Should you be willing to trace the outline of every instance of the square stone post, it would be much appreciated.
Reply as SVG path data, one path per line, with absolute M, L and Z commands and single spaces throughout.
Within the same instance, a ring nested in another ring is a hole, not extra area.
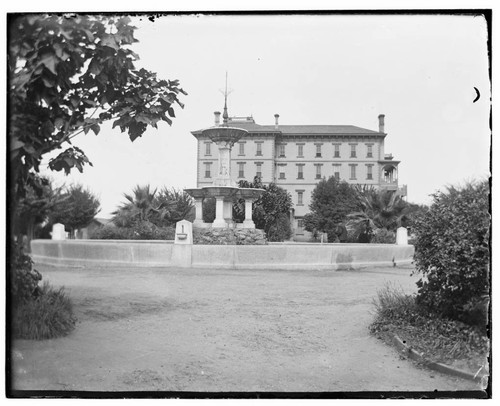
M 224 218 L 224 197 L 220 196 L 216 196 L 216 215 L 212 227 L 221 228 L 226 228 L 227 224 Z
M 229 228 L 233 228 L 234 226 L 234 222 L 232 218 L 233 212 L 233 203 L 232 199 L 230 199 L 224 201 L 224 219 L 226 222 Z
M 408 234 L 407 229 L 403 227 L 399 227 L 397 230 L 396 239 L 396 244 L 399 245 L 408 245 Z
M 254 229 L 255 228 L 255 224 L 252 219 L 252 210 L 253 200 L 251 199 L 246 199 L 245 202 L 245 219 L 243 223 L 243 228 L 250 228 Z
M 194 226 L 203 226 L 204 222 L 203 221 L 203 199 L 201 198 L 195 198 L 195 219 L 193 223 Z
M 62 223 L 57 223 L 53 225 L 51 235 L 51 239 L 54 240 L 66 240 L 66 236 L 65 227 Z

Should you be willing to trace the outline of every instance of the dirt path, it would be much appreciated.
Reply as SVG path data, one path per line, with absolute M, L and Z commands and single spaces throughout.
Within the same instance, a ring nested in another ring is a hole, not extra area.
M 395 350 L 369 335 L 367 327 L 372 319 L 372 300 L 377 290 L 389 281 L 399 284 L 408 292 L 415 291 L 415 277 L 410 277 L 410 269 L 381 269 L 341 272 L 184 270 L 180 269 L 89 270 L 73 269 L 39 268 L 45 279 L 55 286 L 64 285 L 74 301 L 78 322 L 76 330 L 68 337 L 44 341 L 15 340 L 13 356 L 13 388 L 25 390 L 144 391 L 274 391 L 313 391 L 419 391 L 470 390 L 479 389 L 474 383 L 417 367 L 411 362 L 401 358 Z

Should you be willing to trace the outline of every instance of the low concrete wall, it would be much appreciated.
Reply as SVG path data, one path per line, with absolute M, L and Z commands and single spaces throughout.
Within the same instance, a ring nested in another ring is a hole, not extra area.
M 32 240 L 31 245 L 31 255 L 34 262 L 42 264 L 53 265 L 78 266 L 84 267 L 91 266 L 97 266 L 101 267 L 121 265 L 126 266 L 164 266 L 171 262 L 173 241 L 133 240 Z
M 314 270 L 328 269 L 332 270 L 343 269 L 355 269 L 370 266 L 382 266 L 405 265 L 411 264 L 414 248 L 410 245 L 374 244 L 316 244 L 284 243 L 255 246 L 245 245 L 174 245 L 171 241 L 87 240 L 68 240 L 64 241 L 48 240 L 34 240 L 31 242 L 32 256 L 35 264 L 88 267 L 124 266 L 129 267 L 167 267 L 245 269 L 291 269 Z

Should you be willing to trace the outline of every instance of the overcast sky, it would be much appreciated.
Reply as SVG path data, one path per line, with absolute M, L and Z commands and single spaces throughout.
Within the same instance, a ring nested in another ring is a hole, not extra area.
M 68 176 L 50 173 L 57 183 L 82 183 L 100 196 L 102 209 L 99 216 L 106 217 L 123 201 L 123 193 L 130 192 L 136 184 L 182 188 L 196 186 L 196 141 L 190 132 L 213 125 L 213 112 L 222 109 L 225 72 L 229 74 L 229 114 L 237 116 L 253 115 L 258 124 L 273 124 L 275 112 L 280 114 L 280 124 L 328 124 L 353 125 L 373 130 L 378 130 L 378 113 L 386 114 L 385 151 L 399 161 L 399 183 L 408 185 L 408 200 L 417 203 L 431 203 L 430 194 L 446 185 L 487 177 L 489 173 L 490 132 L 489 128 L 490 88 L 488 73 L 486 22 L 480 17 L 469 16 L 363 15 L 286 15 L 208 16 L 169 16 L 150 21 L 146 17 L 134 20 L 138 42 L 132 49 L 142 57 L 138 65 L 157 72 L 160 78 L 179 79 L 188 96 L 183 96 L 185 110 L 176 109 L 177 117 L 170 128 L 165 122 L 156 130 L 152 129 L 133 143 L 118 128 L 104 127 L 97 137 L 92 132 L 74 140 L 88 155 L 94 166 Z M 480 90 L 481 98 L 473 104 L 476 94 L 474 87 Z

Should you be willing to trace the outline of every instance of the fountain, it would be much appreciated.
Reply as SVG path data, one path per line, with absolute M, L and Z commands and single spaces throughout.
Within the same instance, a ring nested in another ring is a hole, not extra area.
M 219 228 L 234 228 L 235 224 L 232 218 L 233 199 L 245 199 L 245 219 L 241 226 L 244 228 L 256 228 L 252 218 L 252 208 L 253 202 L 259 198 L 264 191 L 263 189 L 245 188 L 240 188 L 231 178 L 231 167 L 230 162 L 231 150 L 235 143 L 245 136 L 249 132 L 241 128 L 229 127 L 228 123 L 227 100 L 227 77 L 226 80 L 226 90 L 224 94 L 225 98 L 223 117 L 223 123 L 202 131 L 202 135 L 206 136 L 217 145 L 219 151 L 218 170 L 212 186 L 190 189 L 185 189 L 186 193 L 194 198 L 196 215 L 193 227 L 204 228 L 208 227 Z M 214 197 L 216 201 L 216 215 L 213 223 L 205 223 L 203 220 L 203 200 L 210 197 Z

